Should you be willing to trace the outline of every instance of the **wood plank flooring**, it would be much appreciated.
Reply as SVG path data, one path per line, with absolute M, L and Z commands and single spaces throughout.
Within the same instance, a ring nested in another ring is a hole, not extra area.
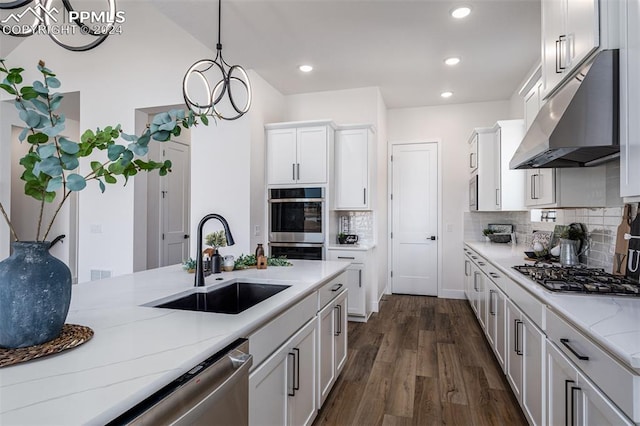
M 391 295 L 383 297 L 380 312 L 373 315 L 367 323 L 349 322 L 349 349 L 347 363 L 313 425 L 436 425 L 527 425 L 526 421 L 475 318 L 467 301 L 414 296 Z

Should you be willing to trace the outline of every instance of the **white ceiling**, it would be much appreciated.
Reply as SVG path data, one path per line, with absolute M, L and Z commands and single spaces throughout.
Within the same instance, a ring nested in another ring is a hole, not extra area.
M 396 108 L 509 99 L 530 70 L 540 58 L 540 0 L 223 0 L 222 5 L 222 33 L 223 55 L 226 61 L 255 71 L 283 94 L 292 94 L 373 86 L 379 87 L 388 108 Z M 160 10 L 195 37 L 214 50 L 217 39 L 217 0 L 151 0 Z M 449 15 L 450 9 L 461 4 L 471 5 L 473 14 L 462 20 L 456 20 Z M 453 55 L 462 57 L 462 62 L 454 67 L 445 66 L 443 59 Z M 296 69 L 302 63 L 312 64 L 315 70 L 307 75 Z M 447 89 L 455 93 L 446 101 L 438 95 Z

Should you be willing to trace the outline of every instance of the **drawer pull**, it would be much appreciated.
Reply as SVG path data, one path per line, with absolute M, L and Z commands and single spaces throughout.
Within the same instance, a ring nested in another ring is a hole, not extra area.
M 355 257 L 343 256 L 338 256 L 338 259 L 344 259 L 355 260 Z
M 479 261 L 478 263 L 480 266 L 484 266 L 487 265 L 483 262 Z
M 563 338 L 561 338 L 560 341 L 570 352 L 580 360 L 586 361 L 590 360 L 588 356 L 581 355 L 572 348 L 569 344 L 569 339 Z
M 497 279 L 501 277 L 497 274 L 493 272 L 490 272 L 489 274 L 492 278 L 496 278 Z
M 344 285 L 340 283 L 335 285 L 331 288 L 331 292 L 336 292 L 342 288 L 343 286 Z

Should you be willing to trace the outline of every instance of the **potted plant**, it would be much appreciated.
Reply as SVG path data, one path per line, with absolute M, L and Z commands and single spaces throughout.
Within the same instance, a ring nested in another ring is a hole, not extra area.
M 211 233 L 205 236 L 205 244 L 212 248 L 205 250 L 209 255 L 211 260 L 211 273 L 220 273 L 222 270 L 222 257 L 218 251 L 219 247 L 223 247 L 226 246 L 226 236 L 224 229 L 216 232 Z
M 12 238 L 13 255 L 0 262 L 0 347 L 15 348 L 40 344 L 51 340 L 59 335 L 67 315 L 71 296 L 71 275 L 67 265 L 49 254 L 49 235 L 58 214 L 72 192 L 82 191 L 90 184 L 96 184 L 103 193 L 107 184 L 127 183 L 128 179 L 138 173 L 156 171 L 163 177 L 171 170 L 171 161 L 157 162 L 145 159 L 150 141 L 162 142 L 180 134 L 182 128 L 189 128 L 199 123 L 208 124 L 208 117 L 181 110 L 173 110 L 156 115 L 140 136 L 124 133 L 119 125 L 86 130 L 78 142 L 62 136 L 65 128 L 65 115 L 57 111 L 64 96 L 54 91 L 62 85 L 55 74 L 41 60 L 37 67 L 41 78 L 28 85 L 23 82 L 23 68 L 10 68 L 0 59 L 1 90 L 15 97 L 14 104 L 25 127 L 18 137 L 21 142 L 30 144 L 28 152 L 20 161 L 24 169 L 21 178 L 25 183 L 24 193 L 40 202 L 39 217 L 35 225 L 35 241 L 21 241 L 1 202 L 0 212 L 8 225 Z M 89 171 L 79 172 L 80 162 L 84 159 L 89 162 Z M 52 208 L 53 213 L 50 221 L 44 223 L 44 213 L 47 208 Z

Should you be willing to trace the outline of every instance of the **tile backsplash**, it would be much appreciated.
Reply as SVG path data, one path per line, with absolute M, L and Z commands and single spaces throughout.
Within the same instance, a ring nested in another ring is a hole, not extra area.
M 590 246 L 587 254 L 579 259 L 585 266 L 603 268 L 608 272 L 612 269 L 616 238 L 617 228 L 621 221 L 623 206 L 615 207 L 568 209 L 556 210 L 557 216 L 557 222 L 540 222 L 531 220 L 531 212 L 464 212 L 464 237 L 466 241 L 485 241 L 482 231 L 490 223 L 508 223 L 514 225 L 517 239 L 520 244 L 530 245 L 532 232 L 536 230 L 553 231 L 556 224 L 567 224 L 578 222 L 585 224 L 589 232 Z M 533 214 L 539 215 L 541 210 L 533 210 Z M 632 217 L 636 213 L 632 210 Z
M 337 223 L 338 229 L 336 229 L 336 233 L 342 231 L 341 226 L 341 217 L 345 217 L 348 224 L 348 234 L 357 234 L 359 242 L 365 244 L 370 244 L 374 242 L 374 216 L 372 211 L 335 211 L 331 213 L 336 214 L 335 223 Z

